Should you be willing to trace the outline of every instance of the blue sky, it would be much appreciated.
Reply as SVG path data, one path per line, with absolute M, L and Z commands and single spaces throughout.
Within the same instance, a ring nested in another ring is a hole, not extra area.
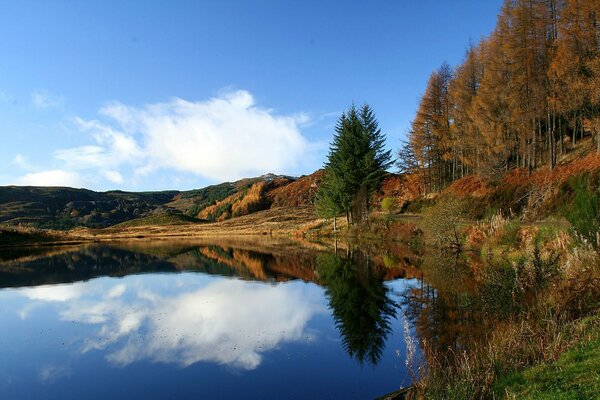
M 272 172 L 296 175 L 311 173 L 323 164 L 335 119 L 352 103 L 369 103 L 374 108 L 390 148 L 396 149 L 407 131 L 430 73 L 444 61 L 454 65 L 460 62 L 471 38 L 475 41 L 492 32 L 501 0 L 469 1 L 215 1 L 22 1 L 0 1 L 0 184 L 66 185 L 96 189 L 153 190 L 198 188 L 214 183 Z

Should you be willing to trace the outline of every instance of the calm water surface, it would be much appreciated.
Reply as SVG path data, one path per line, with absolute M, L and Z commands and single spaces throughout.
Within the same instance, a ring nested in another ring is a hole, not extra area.
M 407 369 L 407 342 L 416 341 L 416 327 L 425 303 L 409 300 L 424 295 L 423 282 L 413 278 L 407 268 L 357 250 L 340 250 L 336 253 L 314 246 L 307 248 L 288 243 L 229 244 L 185 243 L 115 244 L 1 253 L 0 262 L 0 399 L 100 399 L 113 398 L 144 399 L 182 398 L 257 399 L 370 399 L 411 384 Z M 435 315 L 426 314 L 426 329 L 435 333 Z

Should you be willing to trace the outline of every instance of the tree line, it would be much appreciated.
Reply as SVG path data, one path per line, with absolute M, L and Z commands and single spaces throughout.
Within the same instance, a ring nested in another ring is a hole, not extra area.
M 421 194 L 439 191 L 455 180 L 474 174 L 496 176 L 512 168 L 524 168 L 530 171 L 542 165 L 555 166 L 559 157 L 571 149 L 586 136 L 592 135 L 600 153 L 600 0 L 505 0 L 493 32 L 476 45 L 470 44 L 462 63 L 453 69 L 445 63 L 431 74 L 406 140 L 398 151 L 397 164 L 401 173 L 414 176 Z M 369 200 L 393 162 L 391 152 L 385 150 L 385 136 L 381 132 L 371 107 L 366 104 L 359 108 L 353 104 L 338 120 L 325 167 L 324 177 L 315 199 L 316 210 L 320 216 L 334 219 L 334 231 L 337 215 L 345 215 L 349 223 L 362 221 L 369 216 Z
M 555 166 L 558 157 L 568 151 L 586 135 L 592 135 L 600 152 L 600 0 L 505 0 L 493 33 L 478 44 L 469 46 L 463 62 L 454 69 L 445 63 L 430 76 L 408 136 L 398 152 L 398 164 L 401 171 L 417 176 L 421 193 L 436 192 L 455 180 L 471 174 L 494 175 L 512 168 L 525 168 L 531 170 L 542 165 Z

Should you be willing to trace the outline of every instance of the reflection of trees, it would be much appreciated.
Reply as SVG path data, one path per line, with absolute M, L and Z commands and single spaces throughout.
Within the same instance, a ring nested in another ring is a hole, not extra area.
M 475 341 L 484 338 L 488 325 L 480 309 L 474 300 L 476 284 L 464 259 L 441 253 L 433 252 L 423 256 L 421 268 L 424 275 L 417 285 L 407 288 L 403 294 L 402 306 L 407 317 L 415 327 L 419 338 L 426 341 L 433 352 L 444 357 L 459 353 Z
M 299 251 L 289 251 L 279 254 L 272 254 L 267 251 L 257 251 L 217 245 L 193 245 L 189 244 L 175 245 L 167 243 L 163 245 L 144 246 L 144 244 L 126 245 L 95 245 L 83 246 L 38 256 L 22 257 L 16 260 L 0 261 L 0 287 L 15 287 L 76 282 L 104 276 L 120 277 L 132 274 L 194 272 L 253 280 L 270 281 L 285 281 L 293 279 L 314 280 L 316 254 L 313 250 Z
M 396 307 L 388 294 L 388 290 L 383 284 L 383 275 L 372 266 L 368 257 L 361 252 L 354 252 L 346 260 L 334 254 L 322 254 L 318 256 L 317 261 L 319 278 L 325 287 L 336 325 L 340 333 L 344 347 L 350 356 L 355 358 L 362 364 L 365 360 L 374 365 L 378 363 L 382 355 L 387 337 L 391 331 L 391 320 L 396 314 Z

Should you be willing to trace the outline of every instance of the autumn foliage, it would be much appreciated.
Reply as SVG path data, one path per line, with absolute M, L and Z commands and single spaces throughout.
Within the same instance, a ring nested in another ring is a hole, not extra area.
M 419 190 L 424 193 L 438 192 L 456 180 L 472 174 L 493 177 L 515 168 L 525 169 L 528 173 L 544 165 L 554 168 L 559 160 L 584 138 L 592 136 L 600 152 L 600 0 L 506 0 L 498 17 L 496 28 L 489 37 L 468 48 L 463 62 L 454 69 L 445 64 L 432 73 L 412 124 L 408 140 L 399 152 L 401 170 L 418 177 Z

